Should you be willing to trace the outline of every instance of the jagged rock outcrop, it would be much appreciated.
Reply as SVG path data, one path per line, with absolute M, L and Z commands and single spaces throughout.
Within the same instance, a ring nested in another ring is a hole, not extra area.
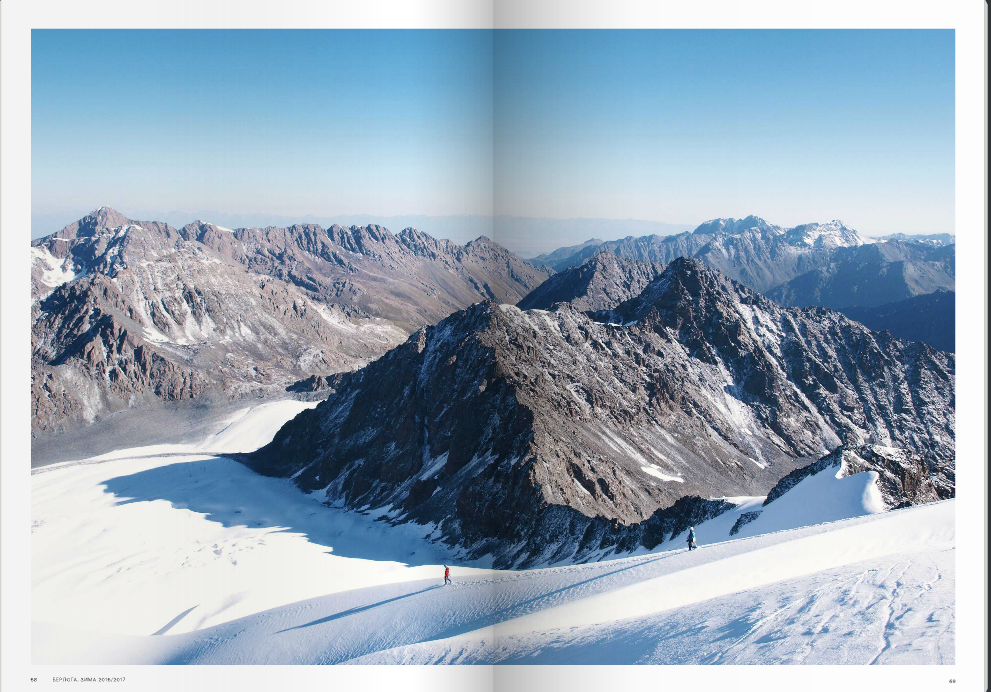
M 749 511 L 741 512 L 729 532 L 730 536 L 736 535 L 740 530 L 742 528 L 760 517 L 761 510 L 755 510 L 753 511 Z
M 763 504 L 767 506 L 807 477 L 826 471 L 834 473 L 840 478 L 871 470 L 878 474 L 877 486 L 886 509 L 896 509 L 954 497 L 953 474 L 953 458 L 928 461 L 921 456 L 907 450 L 877 445 L 862 445 L 853 447 L 842 446 L 809 465 L 793 471 L 779 481 L 768 494 Z
M 688 496 L 703 498 L 764 494 L 806 458 L 823 455 L 846 439 L 897 445 L 941 459 L 954 454 L 954 356 L 870 330 L 826 309 L 785 309 L 694 260 L 678 259 L 639 296 L 593 318 L 563 303 L 546 312 L 487 302 L 475 305 L 415 334 L 408 341 L 357 372 L 343 375 L 334 395 L 284 426 L 271 444 L 246 460 L 261 473 L 291 477 L 298 486 L 350 507 L 392 506 L 391 519 L 433 524 L 441 536 L 475 554 L 492 554 L 502 566 L 579 557 L 592 549 L 580 538 L 595 521 L 615 522 L 620 535 Z
M 307 393 L 318 392 L 328 390 L 332 390 L 341 382 L 341 374 L 337 373 L 332 375 L 311 375 L 310 377 L 294 382 L 286 388 L 286 392 Z

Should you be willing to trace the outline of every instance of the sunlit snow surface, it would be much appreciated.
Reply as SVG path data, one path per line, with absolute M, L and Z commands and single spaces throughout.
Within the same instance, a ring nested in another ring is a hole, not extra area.
M 437 527 L 376 522 L 388 508 L 365 515 L 324 506 L 283 479 L 264 478 L 219 454 L 253 450 L 270 440 L 284 421 L 313 404 L 275 402 L 241 410 L 205 441 L 118 451 L 98 458 L 35 469 L 32 478 L 32 575 L 33 663 L 846 663 L 953 663 L 954 646 L 954 501 L 878 514 L 872 474 L 865 473 L 838 479 L 829 471 L 808 478 L 765 508 L 761 498 L 728 498 L 737 508 L 695 528 L 702 546 L 689 554 L 678 537 L 650 552 L 585 564 L 515 572 L 493 571 L 458 560 L 450 548 L 427 538 Z M 742 511 L 762 513 L 731 537 L 729 531 Z M 443 563 L 453 564 L 454 585 L 441 586 Z

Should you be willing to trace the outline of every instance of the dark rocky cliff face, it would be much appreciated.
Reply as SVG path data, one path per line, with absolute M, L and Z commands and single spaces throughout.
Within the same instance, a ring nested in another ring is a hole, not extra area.
M 934 458 L 953 457 L 953 356 L 869 330 L 827 309 L 785 309 L 693 260 L 678 259 L 635 298 L 593 318 L 567 305 L 528 311 L 491 302 L 477 304 L 415 334 L 408 341 L 357 372 L 343 375 L 329 400 L 289 422 L 269 445 L 247 460 L 260 472 L 293 478 L 295 484 L 349 507 L 391 506 L 390 520 L 431 524 L 438 535 L 476 555 L 491 554 L 501 566 L 582 557 L 610 542 L 651 542 L 685 517 L 722 511 L 703 498 L 767 493 L 787 473 L 847 441 L 895 444 Z

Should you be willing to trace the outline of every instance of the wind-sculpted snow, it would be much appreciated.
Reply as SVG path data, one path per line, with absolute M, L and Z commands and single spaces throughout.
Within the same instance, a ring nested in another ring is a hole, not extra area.
M 953 459 L 934 460 L 929 463 L 920 456 L 904 450 L 876 445 L 863 445 L 850 449 L 842 447 L 803 468 L 795 470 L 776 484 L 768 494 L 764 504 L 768 505 L 797 485 L 806 478 L 831 469 L 836 479 L 867 472 L 876 474 L 878 492 L 885 509 L 893 509 L 945 499 L 955 494 L 952 481 L 948 484 L 940 482 L 941 472 L 948 467 L 952 470 Z M 947 488 L 948 492 L 944 493 L 942 488 Z
M 496 626 L 494 635 L 479 631 L 439 641 L 429 641 L 373 653 L 348 661 L 355 664 L 381 664 L 612 665 L 832 665 L 843 664 L 946 665 L 954 663 L 955 610 L 953 601 L 955 581 L 953 549 L 886 557 L 781 581 L 657 613 L 582 626 L 553 626 L 526 634 L 503 635 Z
M 762 495 L 806 458 L 817 458 L 846 441 L 896 445 L 939 460 L 954 456 L 953 356 L 869 330 L 827 309 L 785 309 L 695 261 L 679 258 L 639 295 L 594 320 L 565 304 L 544 312 L 482 302 L 414 335 L 407 342 L 356 373 L 342 376 L 334 396 L 289 424 L 249 462 L 264 473 L 291 477 L 299 487 L 352 507 L 389 505 L 397 509 L 393 522 L 436 522 L 445 539 L 478 555 L 493 555 L 497 565 L 523 565 L 579 559 L 605 549 L 631 549 L 668 536 L 647 530 L 654 513 L 668 511 L 680 498 Z

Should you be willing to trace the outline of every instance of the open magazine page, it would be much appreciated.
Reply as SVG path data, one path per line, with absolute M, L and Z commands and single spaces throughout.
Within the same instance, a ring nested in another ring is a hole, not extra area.
M 880 6 L 833 10 L 817 24 L 776 2 L 689 8 L 491 3 L 389 5 L 391 15 L 333 5 L 145 7 L 47 5 L 43 12 L 15 0 L 3 14 L 3 688 L 24 690 L 93 682 L 122 689 L 331 687 L 432 690 L 601 689 L 605 685 L 733 685 L 735 689 L 981 686 L 982 527 L 983 325 L 981 193 L 977 12 L 961 6 L 936 17 L 906 9 L 895 29 Z

